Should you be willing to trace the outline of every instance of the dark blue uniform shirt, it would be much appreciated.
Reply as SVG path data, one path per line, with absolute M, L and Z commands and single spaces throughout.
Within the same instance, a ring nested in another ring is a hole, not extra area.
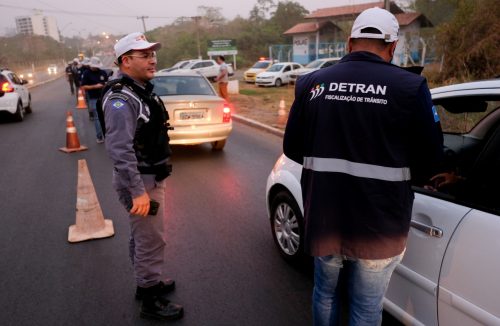
M 107 82 L 108 78 L 106 72 L 100 69 L 96 70 L 88 69 L 84 71 L 82 76 L 81 83 L 82 86 L 89 85 L 103 84 L 103 85 Z M 101 94 L 101 89 L 93 89 L 91 90 L 87 90 L 86 92 L 91 99 L 98 99 Z
M 382 259 L 398 255 L 404 250 L 410 225 L 411 211 L 414 196 L 411 187 L 411 178 L 428 178 L 440 164 L 442 153 L 442 136 L 439 123 L 435 121 L 430 94 L 425 79 L 384 61 L 376 55 L 368 52 L 355 52 L 345 56 L 338 64 L 301 77 L 297 82 L 294 102 L 292 106 L 284 137 L 284 155 L 303 165 L 301 182 L 303 195 L 305 223 L 305 250 L 315 256 L 336 254 L 365 259 Z

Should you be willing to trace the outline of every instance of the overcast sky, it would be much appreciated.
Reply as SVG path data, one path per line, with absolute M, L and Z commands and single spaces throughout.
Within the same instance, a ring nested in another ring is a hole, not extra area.
M 225 18 L 230 20 L 238 16 L 248 19 L 250 11 L 258 0 L 186 0 L 182 1 L 164 0 L 144 0 L 140 1 L 126 0 L 85 0 L 81 1 L 67 0 L 0 0 L 0 35 L 4 36 L 10 33 L 15 33 L 15 17 L 20 16 L 32 15 L 35 9 L 43 10 L 43 15 L 55 17 L 62 35 L 68 37 L 76 35 L 86 36 L 90 33 L 95 35 L 104 32 L 112 34 L 123 34 L 138 31 L 143 31 L 142 21 L 136 16 L 150 16 L 145 21 L 148 30 L 161 26 L 171 24 L 177 17 L 186 16 L 195 16 L 200 14 L 197 9 L 200 6 L 220 7 Z M 316 9 L 329 7 L 371 2 L 377 0 L 295 0 L 311 12 Z

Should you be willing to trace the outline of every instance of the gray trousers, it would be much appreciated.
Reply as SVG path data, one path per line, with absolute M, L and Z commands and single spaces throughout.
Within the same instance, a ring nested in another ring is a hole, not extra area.
M 146 191 L 151 199 L 160 203 L 157 215 L 144 217 L 131 214 L 129 217 L 130 227 L 129 254 L 134 270 L 137 285 L 141 287 L 150 287 L 155 285 L 164 280 L 163 270 L 165 251 L 164 212 L 165 198 L 165 180 L 158 182 L 154 181 L 155 175 L 141 175 Z M 120 201 L 125 205 L 130 199 L 130 193 L 125 189 L 117 189 Z

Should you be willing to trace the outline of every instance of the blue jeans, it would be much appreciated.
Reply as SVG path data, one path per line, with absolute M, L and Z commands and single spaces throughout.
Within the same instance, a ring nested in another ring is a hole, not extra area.
M 103 139 L 103 135 L 101 126 L 97 115 L 96 108 L 97 99 L 89 98 L 88 99 L 88 107 L 89 113 L 92 113 L 94 117 L 95 117 L 94 122 L 96 133 L 96 137 L 98 140 L 102 140 Z
M 339 274 L 345 260 L 351 261 L 351 265 L 347 270 L 346 278 L 349 301 L 349 325 L 354 326 L 367 325 L 380 325 L 382 319 L 383 299 L 393 271 L 404 255 L 404 252 L 399 255 L 388 259 L 370 260 L 358 259 L 335 255 L 314 258 L 315 263 L 313 301 L 313 322 L 314 326 L 340 325 L 340 295 L 338 285 Z

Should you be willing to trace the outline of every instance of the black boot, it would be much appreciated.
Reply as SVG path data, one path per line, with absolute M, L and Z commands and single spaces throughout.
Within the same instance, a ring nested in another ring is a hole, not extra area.
M 160 281 L 159 285 L 160 289 L 160 293 L 162 297 L 173 291 L 175 288 L 175 281 L 171 279 L 167 279 L 164 283 Z M 136 300 L 142 300 L 144 295 L 144 292 L 148 289 L 141 287 L 137 286 L 135 296 Z
M 143 300 L 140 315 L 143 318 L 163 320 L 173 320 L 180 319 L 183 315 L 183 307 L 180 305 L 171 302 L 161 295 L 161 288 L 160 284 L 159 284 L 149 288 L 146 288 L 143 292 Z

